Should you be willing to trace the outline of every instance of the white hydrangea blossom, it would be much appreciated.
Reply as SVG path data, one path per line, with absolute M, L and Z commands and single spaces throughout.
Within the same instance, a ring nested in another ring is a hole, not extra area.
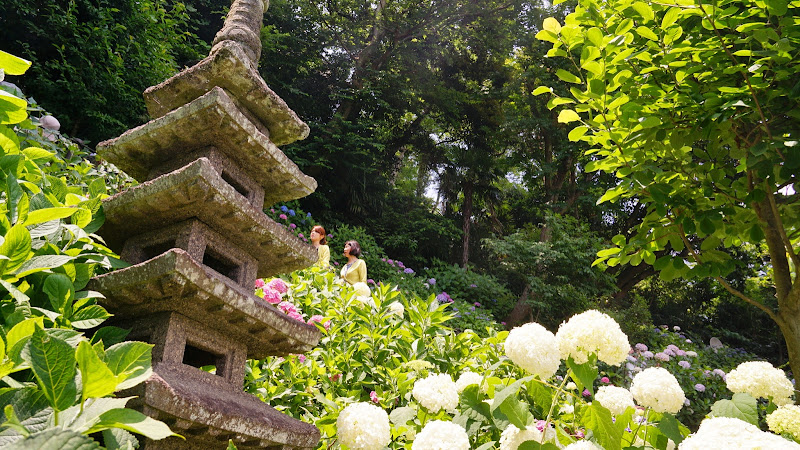
M 479 374 L 470 371 L 466 371 L 461 374 L 456 382 L 457 392 L 460 393 L 468 386 L 474 384 L 481 386 L 483 380 L 483 376 Z
M 566 322 L 561 324 L 556 334 L 561 356 L 565 360 L 571 356 L 577 364 L 586 363 L 590 354 L 595 353 L 599 360 L 611 365 L 619 365 L 624 362 L 631 348 L 627 337 L 621 329 L 616 321 L 609 316 L 596 310 L 589 310 L 571 318 Z
M 412 390 L 412 394 L 419 404 L 426 408 L 430 413 L 436 413 L 441 409 L 448 410 L 452 410 L 457 407 L 459 400 L 459 394 L 457 388 L 450 375 L 444 374 L 431 374 L 427 378 L 416 381 Z
M 776 433 L 781 434 L 786 433 L 791 435 L 796 439 L 800 439 L 800 406 L 791 404 L 781 406 L 771 413 L 766 416 L 766 421 L 770 430 Z
M 591 441 L 585 440 L 579 440 L 564 447 L 564 450 L 602 450 L 602 448 Z
M 531 427 L 525 430 L 521 430 L 511 423 L 503 432 L 500 439 L 500 450 L 516 450 L 523 443 L 527 441 L 534 441 L 542 444 L 543 433 L 535 427 Z M 547 441 L 555 439 L 555 432 L 551 427 L 547 433 Z
M 616 416 L 623 414 L 628 407 L 635 407 L 632 393 L 625 388 L 609 385 L 605 386 L 601 386 L 596 393 L 595 400 L 599 402 L 602 406 L 610 410 L 613 415 Z
M 401 302 L 395 301 L 388 306 L 389 311 L 394 314 L 402 318 L 404 317 L 404 307 Z
M 697 432 L 689 436 L 679 444 L 678 450 L 732 449 L 759 449 L 782 450 L 800 450 L 800 445 L 774 434 L 762 431 L 757 427 L 739 419 L 722 417 L 704 419 Z
M 686 398 L 677 380 L 670 372 L 663 368 L 659 367 L 648 368 L 637 374 L 633 379 L 630 391 L 638 404 L 645 407 L 651 408 L 657 412 L 667 412 L 673 414 L 677 413 L 684 405 Z
M 391 431 L 388 414 L 381 408 L 365 402 L 350 404 L 340 412 L 337 421 L 337 436 L 341 443 L 354 450 L 375 450 L 382 449 L 391 442 Z
M 555 335 L 537 323 L 529 323 L 513 329 L 509 332 L 504 345 L 506 355 L 517 365 L 532 374 L 537 375 L 544 380 L 549 379 L 557 370 L 560 364 L 558 345 Z
M 793 391 L 793 386 L 783 370 L 774 367 L 771 363 L 764 361 L 749 361 L 741 364 L 727 375 L 726 382 L 728 389 L 735 393 L 747 393 L 757 398 L 762 397 L 770 399 L 777 405 L 783 405 L 790 404 Z
M 439 420 L 435 420 L 426 424 L 420 433 L 417 434 L 412 444 L 412 450 L 469 450 L 470 446 L 468 436 L 464 428 L 452 422 Z

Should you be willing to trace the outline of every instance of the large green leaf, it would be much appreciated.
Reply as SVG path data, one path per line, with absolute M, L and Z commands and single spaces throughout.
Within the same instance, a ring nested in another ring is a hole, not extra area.
M 664 413 L 658 424 L 658 428 L 661 432 L 675 443 L 675 445 L 680 444 L 684 438 L 684 436 L 681 432 L 680 427 L 680 423 L 672 414 Z
M 21 75 L 25 73 L 30 66 L 31 62 L 0 50 L 0 67 L 7 75 Z
M 0 90 L 0 125 L 5 124 L 15 124 L 23 121 L 28 117 L 26 109 L 27 105 L 26 100 L 15 96 L 5 91 Z
M 101 305 L 90 305 L 89 306 L 82 308 L 74 313 L 70 319 L 72 326 L 78 329 L 87 329 L 96 327 L 102 323 L 111 316 Z
M 32 318 L 26 319 L 13 326 L 6 336 L 7 349 L 7 353 L 11 359 L 17 362 L 20 362 L 19 357 L 23 347 L 38 328 L 43 328 L 44 324 L 44 317 L 36 317 Z
M 76 257 L 65 255 L 42 255 L 40 256 L 34 256 L 26 261 L 16 270 L 15 275 L 19 278 L 38 272 L 62 266 Z
M 63 411 L 76 403 L 77 389 L 75 381 L 76 369 L 75 351 L 67 342 L 49 335 L 43 330 L 39 329 L 34 332 L 30 340 L 30 350 L 29 354 L 31 367 L 45 396 L 55 411 Z
M 596 363 L 596 356 L 592 355 L 586 363 L 582 364 L 577 364 L 572 357 L 569 357 L 567 361 L 567 366 L 575 377 L 574 381 L 576 381 L 580 388 L 589 390 L 592 395 L 594 394 L 593 389 L 594 380 L 597 378 L 598 374 Z
M 132 397 L 119 398 L 107 397 L 102 398 L 88 398 L 84 404 L 77 404 L 60 413 L 59 418 L 61 426 L 79 432 L 84 433 L 94 425 L 99 419 L 100 415 L 111 410 L 125 407 L 128 402 Z
M 49 275 L 45 281 L 43 289 L 55 311 L 65 315 L 69 315 L 71 308 L 74 295 L 73 285 L 71 279 L 63 274 L 57 273 Z
M 104 430 L 102 433 L 103 437 L 103 442 L 107 450 L 132 450 L 139 447 L 139 443 L 135 436 L 128 431 L 116 428 Z
M 88 341 L 82 341 L 78 346 L 76 353 L 76 357 L 81 375 L 82 385 L 82 402 L 89 398 L 103 397 L 113 394 L 116 388 L 118 379 L 103 361 L 99 357 Z
M 116 388 L 120 390 L 132 387 L 146 380 L 152 374 L 151 361 L 151 357 L 152 345 L 141 342 L 130 341 L 114 345 L 110 347 L 106 350 L 105 361 L 113 374 L 119 377 L 120 383 Z
M 101 450 L 102 448 L 99 444 L 91 438 L 74 431 L 55 428 L 33 434 L 27 438 L 19 441 L 7 447 L 7 450 Z
M 34 210 L 29 213 L 23 225 L 26 226 L 30 226 L 54 220 L 63 219 L 71 216 L 80 210 L 80 208 L 70 207 L 55 207 L 53 208 L 47 208 Z
M 89 434 L 111 428 L 119 428 L 139 434 L 151 439 L 156 440 L 163 439 L 170 436 L 179 436 L 171 431 L 167 425 L 162 422 L 153 419 L 137 411 L 125 408 L 111 410 L 104 413 L 99 416 L 99 421 L 94 424 L 87 432 Z
M 4 242 L 0 246 L 0 255 L 7 257 L 9 259 L 0 259 L 0 274 L 3 274 L 15 271 L 28 259 L 31 254 L 31 238 L 29 232 L 23 225 L 15 225 L 6 233 Z
M 622 433 L 614 425 L 611 412 L 597 402 L 593 402 L 587 407 L 582 410 L 581 424 L 592 430 L 595 438 L 606 450 L 617 450 L 621 449 L 620 443 L 622 438 Z
M 711 414 L 716 417 L 726 417 L 737 418 L 754 425 L 758 426 L 758 412 L 756 399 L 749 394 L 745 393 L 738 393 L 733 395 L 731 400 L 724 399 L 716 402 L 712 405 Z

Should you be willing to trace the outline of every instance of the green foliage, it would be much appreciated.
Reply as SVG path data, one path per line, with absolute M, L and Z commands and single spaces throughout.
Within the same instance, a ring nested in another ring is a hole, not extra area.
M 260 396 L 271 405 L 295 417 L 313 421 L 323 433 L 322 447 L 332 443 L 336 436 L 335 421 L 341 408 L 354 401 L 370 401 L 370 393 L 374 391 L 380 405 L 388 409 L 400 409 L 410 405 L 415 417 L 419 407 L 411 404 L 411 389 L 415 381 L 429 373 L 448 373 L 455 376 L 466 367 L 479 365 L 487 367 L 498 362 L 501 356 L 485 343 L 498 344 L 506 333 L 493 334 L 485 341 L 472 332 L 452 334 L 444 324 L 452 317 L 446 304 L 440 305 L 433 296 L 424 299 L 414 295 L 407 296 L 387 285 L 382 285 L 374 290 L 371 298 L 365 302 L 357 298 L 349 285 L 336 284 L 334 273 L 317 268 L 291 273 L 286 300 L 298 307 L 306 317 L 321 316 L 318 326 L 324 335 L 319 345 L 306 354 L 250 362 L 247 368 L 246 389 Z M 391 306 L 395 302 L 403 306 L 402 318 Z M 428 419 L 446 416 L 443 411 Z
M 520 230 L 508 236 L 484 239 L 484 248 L 492 255 L 496 265 L 509 279 L 522 279 L 530 288 L 529 302 L 533 308 L 535 316 L 545 325 L 553 328 L 576 313 L 596 306 L 600 297 L 611 292 L 613 288 L 612 278 L 590 265 L 601 245 L 601 239 L 588 230 L 587 226 L 568 216 L 548 216 L 546 224 L 540 229 Z M 542 238 L 541 233 L 549 233 L 550 237 L 546 239 Z
M 156 440 L 173 435 L 166 425 L 124 407 L 129 398 L 115 399 L 106 397 L 143 381 L 151 375 L 150 345 L 138 342 L 118 343 L 114 337 L 123 338 L 119 330 L 112 327 L 98 329 L 91 341 L 80 331 L 100 326 L 111 315 L 96 301 L 102 294 L 84 289 L 94 273 L 122 266 L 117 257 L 92 234 L 103 222 L 101 199 L 107 196 L 105 183 L 84 163 L 74 164 L 62 158 L 65 149 L 52 152 L 32 145 L 44 139 L 43 130 L 28 116 L 27 103 L 13 88 L 0 95 L 0 139 L 0 190 L 3 194 L 0 210 L 0 320 L 0 407 L 2 411 L 0 445 L 15 448 L 54 448 L 55 442 L 62 448 L 99 448 L 87 435 L 113 430 L 128 441 L 136 442 L 130 431 Z M 0 75 L 7 67 L 12 74 L 24 72 L 26 62 L 0 52 Z
M 431 288 L 438 292 L 444 291 L 454 300 L 463 302 L 465 306 L 475 306 L 488 310 L 498 323 L 503 319 L 513 307 L 516 298 L 512 292 L 494 276 L 477 272 L 469 268 L 465 269 L 455 265 L 450 265 L 438 263 L 424 272 L 426 280 L 435 280 Z M 459 306 L 463 318 L 467 308 Z M 482 329 L 484 327 L 457 327 L 462 328 Z
M 553 44 L 548 54 L 569 59 L 574 69 L 558 71 L 559 79 L 574 84 L 569 97 L 554 96 L 549 106 L 571 105 L 559 113 L 559 123 L 572 124 L 571 139 L 589 144 L 593 159 L 585 169 L 616 175 L 620 183 L 606 192 L 597 202 L 622 202 L 637 198 L 647 209 L 629 236 L 619 235 L 612 239 L 614 246 L 598 253 L 597 265 L 650 264 L 667 281 L 678 278 L 715 278 L 730 292 L 765 312 L 783 328 L 793 372 L 800 372 L 800 351 L 795 350 L 800 337 L 796 331 L 798 295 L 798 218 L 797 193 L 793 187 L 800 164 L 797 129 L 800 122 L 800 90 L 797 85 L 800 26 L 795 20 L 799 6 L 796 2 L 726 1 L 712 5 L 690 0 L 669 4 L 632 3 L 626 0 L 607 2 L 584 0 L 561 24 L 553 18 L 546 19 L 537 37 Z M 729 250 L 745 243 L 768 246 L 772 268 L 770 275 L 779 302 L 777 311 L 733 287 L 724 279 L 737 265 Z
M 27 93 L 43 101 L 46 108 L 56 114 L 69 134 L 86 138 L 94 142 L 113 137 L 146 120 L 142 93 L 147 87 L 157 84 L 175 73 L 187 61 L 202 58 L 209 47 L 190 34 L 190 13 L 183 2 L 168 0 L 121 1 L 99 0 L 81 0 L 68 2 L 44 3 L 37 0 L 4 1 L 0 7 L 0 46 L 33 61 L 33 70 L 21 84 Z

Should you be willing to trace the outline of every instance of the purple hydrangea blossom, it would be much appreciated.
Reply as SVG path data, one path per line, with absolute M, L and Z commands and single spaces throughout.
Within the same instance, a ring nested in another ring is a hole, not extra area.
M 695 384 L 694 389 L 698 392 L 703 392 L 707 389 L 706 388 L 703 384 L 697 383 L 699 384 Z
M 689 369 L 691 366 L 691 365 L 688 361 L 682 360 L 683 361 L 679 361 L 678 364 L 679 366 L 685 369 Z

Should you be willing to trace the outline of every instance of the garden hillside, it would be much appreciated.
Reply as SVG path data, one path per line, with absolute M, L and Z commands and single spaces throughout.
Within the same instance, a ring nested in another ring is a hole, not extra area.
M 293 318 L 317 327 L 323 339 L 307 354 L 248 361 L 244 388 L 285 414 L 317 426 L 323 434 L 318 448 L 392 449 L 792 448 L 800 448 L 800 410 L 793 380 L 800 371 L 800 206 L 796 183 L 800 160 L 800 2 L 785 0 L 653 1 L 628 0 L 340 1 L 272 0 L 264 16 L 258 74 L 310 128 L 309 137 L 279 148 L 319 185 L 311 196 L 263 207 L 268 217 L 308 244 L 312 226 L 324 226 L 331 253 L 330 267 L 315 267 L 256 281 L 255 296 Z M 0 424 L 0 448 L 46 448 L 47 442 L 70 442 L 71 448 L 135 448 L 141 438 L 160 439 L 174 435 L 168 426 L 126 407 L 128 399 L 113 397 L 150 377 L 151 345 L 126 339 L 129 331 L 108 325 L 101 294 L 87 288 L 90 278 L 128 266 L 95 233 L 105 221 L 103 199 L 137 183 L 94 153 L 98 143 L 149 121 L 141 92 L 204 58 L 231 5 L 231 0 L 3 0 L 0 4 Z M 352 287 L 338 279 L 346 241 L 359 242 L 369 279 Z

